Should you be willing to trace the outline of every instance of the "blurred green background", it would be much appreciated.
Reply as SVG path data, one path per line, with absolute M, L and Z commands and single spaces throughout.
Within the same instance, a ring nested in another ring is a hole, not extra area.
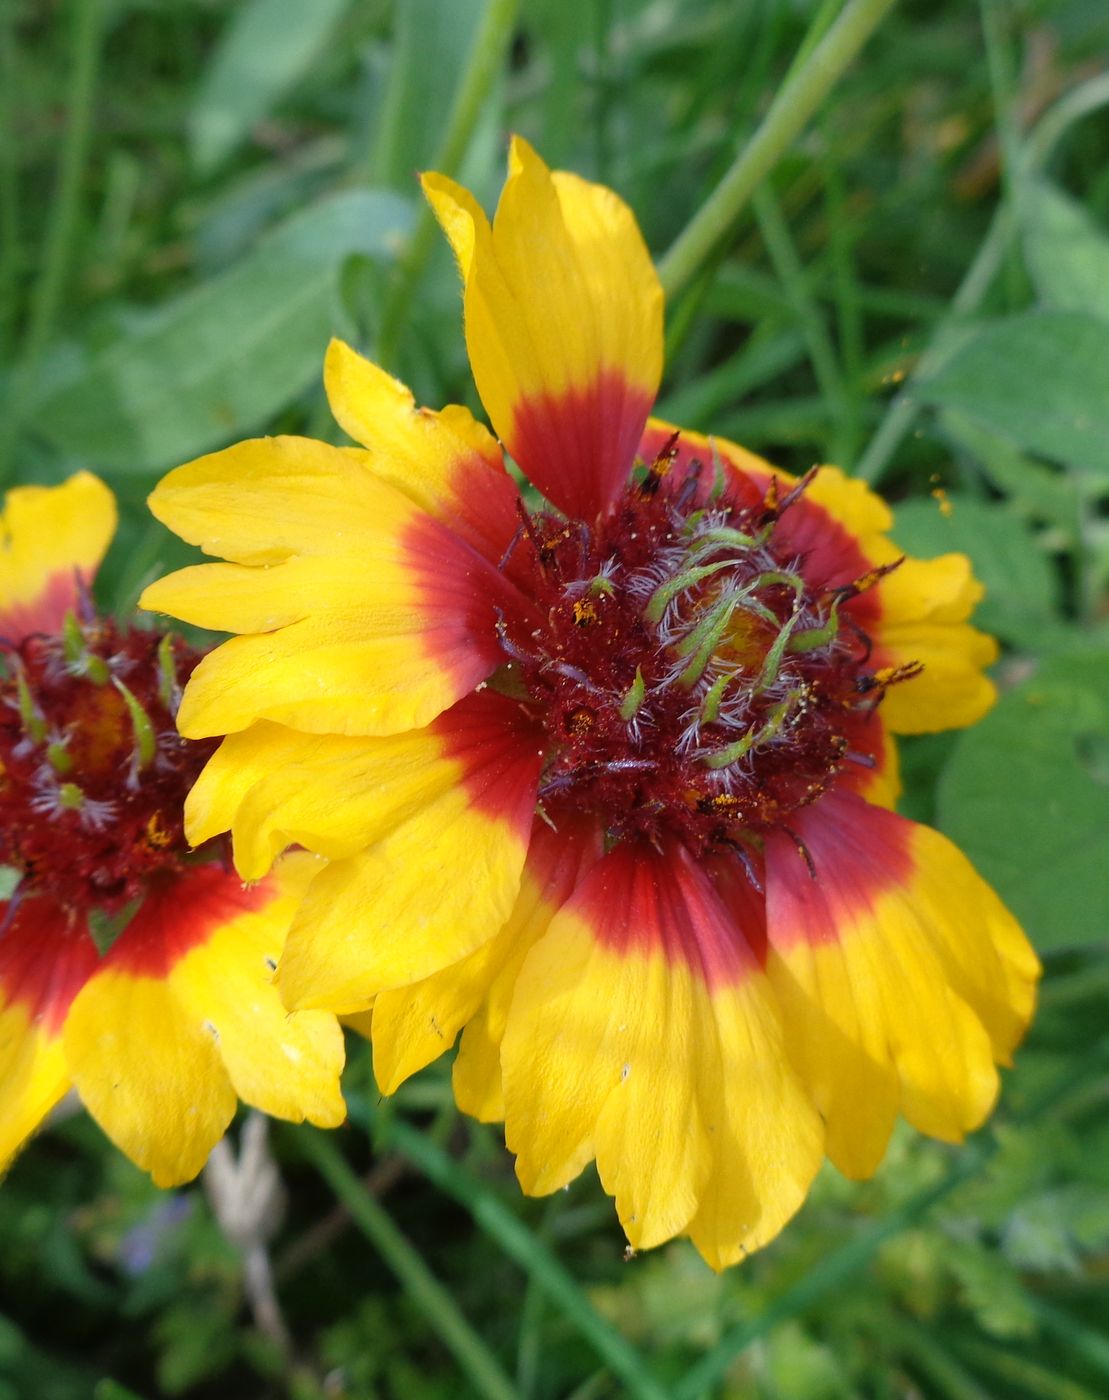
M 672 303 L 662 413 L 688 426 L 732 436 L 795 471 L 831 459 L 881 485 L 897 506 L 898 542 L 915 553 L 967 550 L 990 591 L 979 616 L 1004 642 L 998 709 L 973 731 L 907 743 L 904 810 L 957 838 L 1023 919 L 1046 964 L 1041 1011 L 992 1124 L 961 1150 L 900 1133 L 874 1182 L 851 1186 L 828 1169 L 784 1236 L 741 1268 L 714 1278 L 684 1241 L 628 1262 L 614 1212 L 591 1172 L 550 1203 L 520 1198 L 499 1134 L 458 1118 L 442 1062 L 383 1105 L 373 1087 L 367 1046 L 351 1041 L 351 1126 L 327 1138 L 275 1124 L 270 1140 L 284 1186 L 267 1247 L 244 1252 L 220 1225 L 202 1187 L 160 1194 L 79 1115 L 64 1117 L 35 1140 L 0 1187 L 0 1398 L 16 1400 L 441 1397 L 989 1397 L 1089 1400 L 1109 1393 L 1109 1063 L 1105 1009 L 1109 912 L 1109 10 L 1101 0 L 905 0 L 894 8 L 701 271 Z M 522 131 L 549 161 L 612 184 L 634 206 L 653 252 L 666 251 L 758 125 L 795 58 L 836 16 L 840 4 L 798 0 L 2 0 L 0 87 L 0 468 L 5 486 L 94 468 L 118 491 L 124 523 L 99 587 L 105 604 L 127 611 L 145 582 L 185 556 L 144 513 L 143 496 L 166 467 L 262 429 L 335 437 L 319 384 L 326 337 L 339 332 L 407 380 L 424 403 L 471 402 L 456 276 L 446 249 L 422 240 L 415 171 L 447 163 L 490 205 L 503 177 L 507 132 Z M 268 1307 L 257 1269 L 274 1277 L 281 1316 Z

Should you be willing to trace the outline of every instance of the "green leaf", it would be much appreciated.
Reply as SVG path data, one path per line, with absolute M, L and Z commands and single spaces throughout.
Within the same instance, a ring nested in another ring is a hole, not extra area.
M 1034 1331 L 1034 1320 L 1020 1279 L 1006 1259 L 997 1250 L 985 1247 L 976 1241 L 948 1237 L 944 1242 L 945 1262 L 959 1289 L 961 1302 L 975 1317 L 982 1329 L 992 1335 L 1009 1338 L 1026 1337 Z
M 159 1351 L 157 1362 L 157 1375 L 160 1388 L 171 1395 L 178 1395 L 229 1366 L 236 1354 L 239 1345 L 233 1314 L 220 1296 L 186 1297 L 161 1311 L 155 1322 L 154 1332 Z
M 994 322 L 971 337 L 934 376 L 917 386 L 913 394 L 929 404 L 963 411 L 970 418 L 1019 447 L 1074 466 L 1109 473 L 1109 321 L 1070 311 L 1032 310 Z
M 171 301 L 86 363 L 83 374 L 51 389 L 34 408 L 35 428 L 48 440 L 88 462 L 124 471 L 155 472 L 262 427 L 265 421 L 319 378 L 326 343 L 335 325 L 333 294 L 338 267 L 348 254 L 387 256 L 411 225 L 411 205 L 390 192 L 348 191 L 334 194 L 287 220 L 230 270 Z
M 939 784 L 939 825 L 959 844 L 1009 904 L 1039 949 L 1069 948 L 1103 941 L 1109 922 L 1109 779 L 1103 759 L 1109 746 L 1109 652 L 1051 658 L 1034 677 L 1005 696 L 987 719 L 962 735 Z
M 93 1395 L 93 1400 L 143 1400 L 139 1394 L 110 1378 L 104 1378 L 97 1383 Z
M 1014 507 L 1031 516 L 1052 523 L 1069 538 L 1076 531 L 1079 509 L 1078 495 L 1074 481 L 1062 472 L 1023 454 L 1004 439 L 973 422 L 962 413 L 945 412 L 940 415 L 940 426 L 947 436 L 977 459 L 990 482 L 999 490 L 1010 496 Z
M 1022 212 L 1025 224 L 1025 251 L 1030 273 L 1042 303 L 1052 308 L 1095 315 L 1109 321 L 1109 236 L 1080 204 L 1046 182 L 1036 182 L 1025 191 L 1022 200 Z
M 207 175 L 223 163 L 247 137 L 255 124 L 273 110 L 282 97 L 312 69 L 351 0 L 249 0 L 232 11 L 233 17 L 221 37 L 203 77 L 187 122 L 191 161 L 199 172 Z
M 482 0 L 406 0 L 395 8 L 396 33 L 389 66 L 389 78 L 370 164 L 373 182 L 406 190 L 412 187 L 413 172 L 425 166 L 439 147 L 461 69 L 476 34 L 483 7 Z
M 974 623 L 1018 646 L 1030 647 L 1040 630 L 1053 622 L 1058 594 L 1058 580 L 1046 553 L 1026 525 L 1005 506 L 989 504 L 968 497 L 948 496 L 949 514 L 930 501 L 910 501 L 897 508 L 894 535 L 899 547 L 924 558 L 954 551 L 968 555 L 987 593 L 974 614 Z

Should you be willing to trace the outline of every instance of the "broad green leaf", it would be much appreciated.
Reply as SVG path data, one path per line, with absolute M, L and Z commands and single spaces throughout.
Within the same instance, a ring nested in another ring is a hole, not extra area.
M 1075 532 L 1078 521 L 1079 501 L 1074 481 L 1058 470 L 1024 455 L 1009 442 L 975 423 L 962 413 L 945 412 L 940 415 L 940 425 L 946 435 L 977 458 L 992 484 L 1010 497 L 1014 508 L 1055 525 L 1069 537 Z
M 457 86 L 483 10 L 482 0 L 405 0 L 395 6 L 395 38 L 389 66 L 389 78 L 370 164 L 373 182 L 406 190 L 412 187 L 414 173 L 432 161 L 442 139 Z
M 104 1378 L 98 1382 L 93 1393 L 92 1400 L 143 1400 L 137 1392 L 125 1387 L 111 1378 Z
M 1034 677 L 1007 694 L 985 720 L 962 735 L 939 784 L 939 824 L 964 850 L 1010 905 L 1039 949 L 1068 948 L 1105 941 L 1109 924 L 1109 778 L 1104 759 L 1109 742 L 1109 651 L 1047 660 Z
M 722 411 L 742 401 L 756 389 L 783 375 L 805 358 L 805 341 L 802 333 L 791 326 L 783 328 L 780 321 L 765 321 L 729 359 L 666 394 L 656 410 L 659 415 L 683 426 L 710 431 Z
M 949 552 L 962 552 L 970 557 L 976 574 L 986 588 L 986 595 L 976 611 L 974 623 L 1018 646 L 1030 647 L 1038 632 L 1054 619 L 1059 584 L 1050 560 L 1026 524 L 1005 507 L 955 495 L 946 498 L 945 509 L 930 501 L 911 501 L 897 507 L 894 534 L 898 546 L 914 555 L 926 558 Z
M 939 407 L 956 409 L 1015 445 L 1068 465 L 1109 473 L 1109 321 L 1070 311 L 1032 310 L 994 322 L 970 338 L 933 377 L 916 387 L 914 396 Z
M 333 288 L 340 261 L 351 254 L 389 256 L 411 224 L 411 205 L 390 192 L 348 191 L 331 196 L 286 221 L 230 270 L 168 302 L 132 332 L 89 359 L 82 373 L 50 389 L 31 413 L 39 434 L 89 463 L 125 471 L 154 472 L 254 430 L 319 378 L 328 337 L 334 327 Z
M 284 95 L 312 69 L 351 0 L 248 0 L 230 11 L 233 16 L 219 42 L 199 86 L 187 124 L 190 155 L 198 172 L 211 173 L 246 139 L 254 125 L 271 111 Z
M 1025 249 L 1029 270 L 1041 301 L 1047 306 L 1062 310 L 1093 314 L 1109 321 L 1109 235 L 1080 204 L 1046 182 L 1035 182 L 1023 193 L 1022 210 L 1025 227 Z

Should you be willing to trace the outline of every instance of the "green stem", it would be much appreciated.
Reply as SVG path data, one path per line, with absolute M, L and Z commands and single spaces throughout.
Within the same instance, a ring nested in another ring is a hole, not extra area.
M 102 49 L 104 0 L 74 0 L 72 7 L 72 60 L 67 123 L 47 230 L 41 270 L 35 282 L 19 364 L 10 381 L 5 425 L 0 430 L 0 482 L 5 478 L 7 465 L 37 372 L 39 360 L 53 330 L 69 270 L 78 219 L 81 190 L 88 153 L 92 112 Z
M 19 105 L 16 89 L 18 71 L 15 5 L 2 5 L 0 9 L 0 353 L 6 349 L 8 336 L 14 331 L 16 312 L 16 293 L 20 254 L 20 240 L 18 143 L 15 122 Z
M 438 1338 L 449 1348 L 479 1393 L 491 1400 L 516 1400 L 516 1390 L 493 1354 L 458 1309 L 451 1295 L 435 1278 L 425 1262 L 394 1223 L 388 1212 L 367 1189 L 344 1159 L 331 1136 L 310 1128 L 292 1128 L 301 1155 L 316 1168 L 360 1229 L 404 1287 L 413 1303 L 424 1313 Z
M 980 0 L 981 19 L 1000 158 L 1000 177 L 1003 199 L 1010 209 L 1016 209 L 1020 191 L 1020 137 L 1016 116 L 1015 87 L 1003 20 L 995 0 Z M 1004 262 L 1009 306 L 1019 305 L 1022 275 L 1018 250 L 1010 242 Z
M 942 320 L 937 326 L 905 385 L 892 401 L 881 424 L 855 468 L 854 474 L 873 485 L 882 476 L 890 460 L 913 425 L 920 408 L 912 393 L 915 383 L 928 377 L 939 369 L 959 341 L 952 333 L 962 320 L 977 308 L 994 279 L 1007 251 L 1012 234 L 1012 221 L 1008 207 L 1002 206 L 996 210 L 986 236 Z
M 467 67 L 454 99 L 444 138 L 432 161 L 432 169 L 453 177 L 465 155 L 485 102 L 501 67 L 515 28 L 519 0 L 488 0 L 471 49 Z M 412 293 L 434 246 L 437 221 L 425 204 L 386 301 L 377 342 L 377 358 L 387 366 L 393 359 Z
M 951 1341 L 955 1350 L 977 1369 L 991 1372 L 1003 1385 L 1002 1394 L 1027 1393 L 1041 1400 L 1099 1400 L 1093 1391 L 1021 1353 L 1011 1349 L 1009 1343 L 1002 1344 L 976 1337 L 957 1336 Z
M 862 1269 L 885 1241 L 914 1224 L 927 1210 L 976 1173 L 990 1153 L 982 1143 L 976 1143 L 960 1152 L 944 1179 L 909 1199 L 903 1206 L 865 1228 L 857 1236 L 828 1255 L 759 1314 L 742 1323 L 721 1339 L 683 1378 L 674 1391 L 673 1400 L 695 1400 L 723 1377 L 737 1356 L 779 1324 L 803 1313 Z
M 861 380 L 865 351 L 864 321 L 858 281 L 854 264 L 854 231 L 837 144 L 830 133 L 826 133 L 824 161 L 825 213 L 837 315 L 838 342 L 842 377 L 844 381 L 844 450 L 832 461 L 852 461 L 858 446 L 859 426 L 859 399 L 857 387 Z
M 944 1178 L 914 1195 L 895 1211 L 871 1223 L 845 1244 L 822 1258 L 818 1264 L 768 1305 L 762 1313 L 743 1322 L 720 1340 L 683 1378 L 673 1390 L 671 1400 L 696 1400 L 727 1373 L 737 1356 L 779 1323 L 800 1315 L 860 1271 L 887 1240 L 914 1225 L 928 1211 L 974 1175 L 993 1157 L 999 1145 L 995 1136 L 987 1131 L 980 1134 L 956 1155 Z M 1034 1122 L 1080 1089 L 1083 1082 L 1104 1072 L 1109 1058 L 1109 1045 L 1103 1045 L 1089 1056 L 1078 1073 L 1071 1065 L 1021 1111 L 1012 1115 L 1012 1122 Z
M 891 400 L 884 419 L 855 468 L 855 474 L 872 485 L 880 479 L 914 422 L 921 406 L 913 396 L 914 385 L 939 369 L 959 340 L 950 334 L 960 321 L 978 309 L 1003 262 L 1016 228 L 1011 209 L 1003 205 L 996 210 L 985 238 L 942 320 L 937 324 L 926 349 L 900 392 Z M 1046 166 L 1060 140 L 1078 121 L 1109 104 L 1109 74 L 1098 74 L 1064 96 L 1044 116 L 1026 140 L 1019 156 L 1019 182 L 1022 189 Z
M 1039 1323 L 1061 1341 L 1070 1355 L 1101 1375 L 1103 1380 L 1109 1380 L 1109 1337 L 1102 1332 L 1094 1330 L 1065 1311 L 1035 1294 L 1030 1294 L 1028 1298 L 1029 1305 Z
M 848 0 L 841 14 L 803 64 L 785 82 L 761 124 L 703 206 L 661 260 L 658 272 L 668 299 L 685 287 L 727 234 L 752 194 L 790 145 L 891 8 L 896 0 Z
M 458 1202 L 508 1257 L 512 1258 L 590 1344 L 607 1367 L 623 1382 L 625 1393 L 636 1400 L 667 1400 L 669 1391 L 653 1377 L 636 1350 L 599 1315 L 571 1275 L 538 1236 L 528 1229 L 496 1195 L 449 1155 L 401 1119 L 393 1119 L 385 1132 L 383 1146 L 400 1152 L 435 1185 Z
M 692 285 L 669 311 L 666 329 L 665 364 L 671 365 L 692 327 L 705 297 L 712 286 L 727 251 L 722 241 L 705 260 L 699 269 Z M 783 87 L 799 71 L 832 24 L 840 8 L 842 0 L 823 0 L 797 50 L 783 81 Z
M 610 108 L 612 95 L 609 56 L 609 37 L 611 29 L 611 0 L 593 0 L 593 43 L 595 70 L 594 79 L 594 102 L 593 121 L 594 159 L 598 180 L 607 183 L 611 165 Z
M 837 356 L 820 309 L 810 294 L 804 269 L 776 196 L 768 181 L 753 193 L 752 204 L 762 237 L 775 272 L 801 326 L 815 378 L 836 423 L 826 460 L 835 462 L 848 459 L 852 456 L 850 420 L 851 410 Z
M 990 1400 L 989 1394 L 965 1368 L 949 1354 L 943 1340 L 914 1320 L 900 1317 L 887 1308 L 874 1323 L 880 1331 L 880 1342 L 893 1347 L 930 1385 L 929 1393 L 951 1400 Z

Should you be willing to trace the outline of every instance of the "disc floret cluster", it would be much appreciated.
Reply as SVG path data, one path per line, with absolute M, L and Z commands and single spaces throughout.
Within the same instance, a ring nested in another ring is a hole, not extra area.
M 178 736 L 174 722 L 181 689 L 198 657 L 177 637 L 119 624 L 96 614 L 86 599 L 67 614 L 60 635 L 31 635 L 6 655 L 7 673 L 0 686 L 0 861 L 22 871 L 21 894 L 48 893 L 66 906 L 114 913 L 136 897 L 153 871 L 181 868 L 187 852 L 181 813 L 184 798 L 213 746 L 188 744 Z
M 678 832 L 697 853 L 722 845 L 743 851 L 758 832 L 819 798 L 845 763 L 874 766 L 872 713 L 890 679 L 867 670 L 871 641 L 855 621 L 840 613 L 841 603 L 877 582 L 874 574 L 834 589 L 814 587 L 776 534 L 776 525 L 804 491 L 805 481 L 783 495 L 774 481 L 763 496 L 747 503 L 704 485 L 705 464 L 695 460 L 679 473 L 672 472 L 672 444 L 648 467 L 638 467 L 621 499 L 594 527 L 550 513 L 526 514 L 506 562 L 545 621 L 538 629 L 501 619 L 498 630 L 508 663 L 494 683 L 521 698 L 538 716 L 548 737 L 539 803 L 554 825 L 569 809 L 600 813 L 610 841 L 639 834 L 656 843 Z

